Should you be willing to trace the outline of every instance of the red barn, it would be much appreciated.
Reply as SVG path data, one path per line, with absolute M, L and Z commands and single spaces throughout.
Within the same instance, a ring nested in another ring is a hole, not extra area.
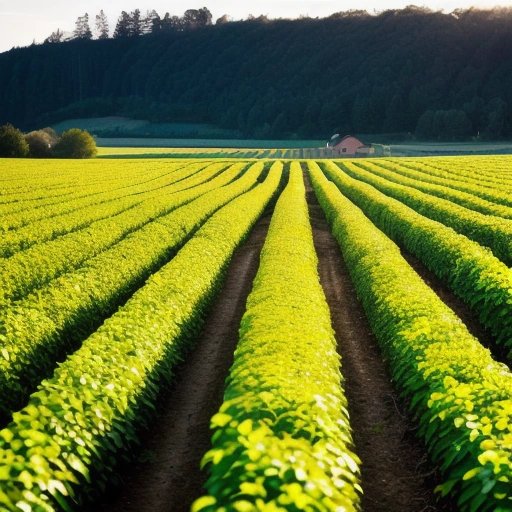
M 374 149 L 370 146 L 365 144 L 355 137 L 348 135 L 341 137 L 338 135 L 334 135 L 328 143 L 327 146 L 332 152 L 333 156 L 352 156 L 374 154 Z

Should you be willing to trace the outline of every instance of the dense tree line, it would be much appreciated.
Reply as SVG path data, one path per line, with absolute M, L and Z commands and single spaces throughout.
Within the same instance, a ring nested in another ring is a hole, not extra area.
M 454 140 L 472 137 L 495 139 L 512 136 L 512 10 L 481 11 L 473 9 L 446 14 L 411 7 L 372 15 L 362 12 L 341 13 L 325 19 L 269 20 L 265 18 L 201 26 L 193 30 L 160 30 L 135 37 L 128 36 L 94 41 L 78 39 L 65 43 L 37 45 L 0 54 L 0 122 L 10 121 L 27 129 L 65 118 L 119 114 L 156 121 L 208 122 L 238 131 L 247 137 L 325 137 L 334 133 L 412 133 L 426 139 Z M 128 17 L 133 30 L 133 13 Z
M 167 11 L 162 18 L 155 10 L 148 10 L 144 16 L 138 8 L 131 12 L 122 11 L 118 19 L 112 38 L 134 37 L 168 31 L 181 31 L 194 29 L 212 24 L 212 13 L 204 7 L 199 9 L 189 9 L 181 16 L 171 15 Z M 89 13 L 78 17 L 75 23 L 75 28 L 72 34 L 67 35 L 60 28 L 53 32 L 45 39 L 44 43 L 57 43 L 76 39 L 91 40 L 94 36 L 89 19 Z M 102 9 L 95 17 L 95 31 L 96 39 L 109 39 L 110 26 L 106 15 Z M 229 21 L 229 16 L 225 15 L 217 20 L 218 24 Z

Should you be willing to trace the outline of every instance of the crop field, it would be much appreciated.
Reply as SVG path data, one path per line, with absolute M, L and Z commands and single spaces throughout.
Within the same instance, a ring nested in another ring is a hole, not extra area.
M 148 159 L 144 148 L 107 149 L 102 154 L 113 158 L 87 161 L 0 159 L 0 511 L 180 512 L 323 511 L 349 512 L 512 511 L 512 156 L 484 156 L 315 160 L 269 150 L 181 150 L 178 158 L 167 158 L 163 149 Z
M 269 159 L 296 159 L 310 157 L 317 157 L 321 156 L 322 149 L 318 147 L 288 148 L 254 148 L 250 147 L 244 148 L 216 147 L 136 147 L 110 147 L 107 146 L 98 148 L 98 158 L 160 158 L 164 157 L 169 158 L 219 158 L 223 159 L 240 158 L 249 159 L 256 158 Z M 161 140 L 164 144 L 169 141 Z M 255 143 L 266 141 L 254 141 Z

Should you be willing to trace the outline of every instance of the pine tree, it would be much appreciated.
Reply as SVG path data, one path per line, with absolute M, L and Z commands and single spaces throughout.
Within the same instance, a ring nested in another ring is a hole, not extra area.
M 179 31 L 183 30 L 184 22 L 183 18 L 179 17 L 175 15 L 171 16 L 167 11 L 161 21 L 161 30 L 174 30 Z
M 57 30 L 51 33 L 44 41 L 44 43 L 57 43 L 62 42 L 64 34 L 60 29 L 57 29 Z
M 127 37 L 130 35 L 130 30 L 131 20 L 130 16 L 126 11 L 122 11 L 117 23 L 113 36 L 114 38 L 118 38 Z
M 139 9 L 136 9 L 136 10 L 132 12 L 130 17 L 131 21 L 130 26 L 130 31 L 129 35 L 132 36 L 138 36 L 142 35 L 142 25 L 141 14 Z
M 109 39 L 109 27 L 108 20 L 103 10 L 96 16 L 96 31 L 98 39 Z
M 143 34 L 156 33 L 161 29 L 161 19 L 158 13 L 154 10 L 148 10 L 145 17 L 142 21 L 142 25 L 141 30 Z
M 92 39 L 92 33 L 89 24 L 89 17 L 87 12 L 83 16 L 79 16 L 76 21 L 75 25 L 75 29 L 73 33 L 75 39 L 87 39 L 89 40 Z

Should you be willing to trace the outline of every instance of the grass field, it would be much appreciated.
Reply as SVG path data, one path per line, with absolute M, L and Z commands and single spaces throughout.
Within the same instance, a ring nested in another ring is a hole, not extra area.
M 162 147 L 146 159 L 148 148 L 100 148 L 100 160 L 0 160 L 0 510 L 130 512 L 261 510 L 274 511 L 512 511 L 512 156 L 485 156 L 320 160 L 285 157 L 264 149 L 173 149 L 174 159 Z

